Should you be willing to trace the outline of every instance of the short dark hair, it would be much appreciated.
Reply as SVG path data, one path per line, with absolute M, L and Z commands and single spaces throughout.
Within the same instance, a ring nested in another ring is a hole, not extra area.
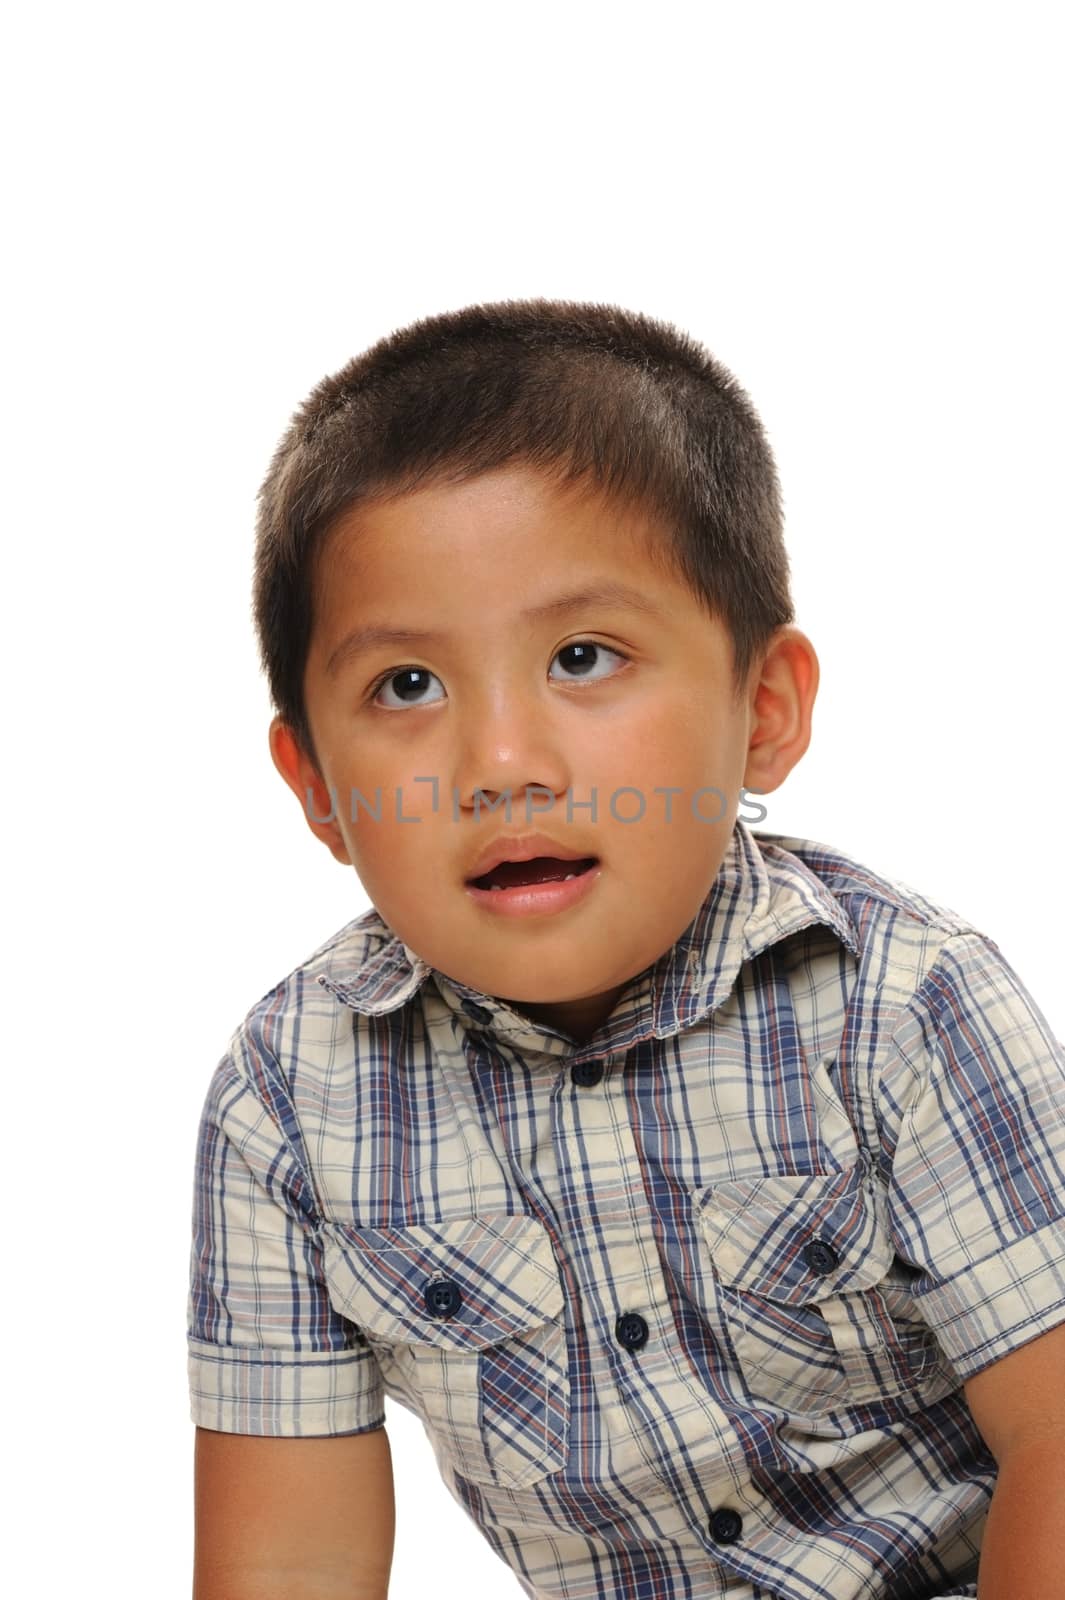
M 324 536 L 341 515 L 360 502 L 402 494 L 432 481 L 461 481 L 505 464 L 524 464 L 644 507 L 665 530 L 662 555 L 712 615 L 723 620 L 733 641 L 733 687 L 739 696 L 755 660 L 777 627 L 794 620 L 777 474 L 765 431 L 749 399 L 734 377 L 697 342 L 671 324 L 611 305 L 535 299 L 476 305 L 426 318 L 383 338 L 316 386 L 294 416 L 276 450 L 259 493 L 254 586 L 254 614 L 261 655 L 276 710 L 314 757 L 302 686 L 313 620 L 314 571 Z

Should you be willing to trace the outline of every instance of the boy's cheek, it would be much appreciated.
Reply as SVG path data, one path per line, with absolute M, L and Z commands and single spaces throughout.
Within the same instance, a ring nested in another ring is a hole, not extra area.
M 453 876 L 459 888 L 459 873 L 457 847 L 462 834 L 435 815 L 417 815 L 403 805 L 400 820 L 382 804 L 380 821 L 367 814 L 352 822 L 349 815 L 338 821 L 338 829 L 351 862 L 372 899 L 387 897 L 399 903 L 422 904 L 430 887 L 438 895 Z M 455 839 L 440 838 L 445 827 Z

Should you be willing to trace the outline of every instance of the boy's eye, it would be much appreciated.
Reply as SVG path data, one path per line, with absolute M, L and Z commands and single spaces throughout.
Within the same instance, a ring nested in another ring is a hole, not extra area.
M 425 697 L 426 684 L 432 679 L 440 682 L 436 675 L 421 667 L 409 667 L 391 671 L 376 682 L 371 692 L 373 703 L 384 703 L 389 710 L 406 706 L 435 703 Z M 398 697 L 398 707 L 395 702 L 381 701 L 381 697 L 387 688 Z M 393 684 L 399 685 L 394 691 Z
M 574 671 L 578 679 L 596 679 L 608 676 L 607 672 L 594 672 L 602 657 L 612 657 L 616 660 L 625 660 L 621 653 L 601 644 L 591 641 L 578 641 L 562 647 L 556 654 L 555 661 L 569 656 L 568 666 Z
M 426 690 L 430 680 L 441 681 L 435 674 L 424 668 L 411 666 L 390 671 L 378 680 L 371 689 L 371 701 L 390 709 L 435 703 L 443 696 L 426 697 Z M 553 659 L 562 662 L 568 671 L 561 681 L 598 680 L 609 675 L 608 671 L 596 671 L 604 657 L 622 661 L 626 659 L 620 652 L 591 641 L 578 641 L 562 647 Z M 394 697 L 391 701 L 382 697 L 387 692 Z

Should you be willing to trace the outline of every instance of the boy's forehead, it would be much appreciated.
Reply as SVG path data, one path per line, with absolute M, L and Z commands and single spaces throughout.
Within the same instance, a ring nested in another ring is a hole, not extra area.
M 459 482 L 442 481 L 356 503 L 335 519 L 325 534 L 313 579 L 311 653 L 330 680 L 372 650 L 427 650 L 459 640 L 496 639 L 512 627 L 593 626 L 608 612 L 621 637 L 671 638 L 674 659 L 682 658 L 686 642 L 694 666 L 705 668 L 705 650 L 731 660 L 735 651 L 727 625 L 691 587 L 676 558 L 676 547 L 655 513 L 586 482 L 557 481 L 531 468 L 510 466 Z
M 375 584 L 403 586 L 428 576 L 425 562 L 457 583 L 483 561 L 506 592 L 506 577 L 515 558 L 532 569 L 539 595 L 551 594 L 581 571 L 610 572 L 622 589 L 627 571 L 637 596 L 650 568 L 676 574 L 674 543 L 656 512 L 639 501 L 608 490 L 587 478 L 572 480 L 523 464 L 512 464 L 459 481 L 443 479 L 362 499 L 344 509 L 329 523 L 319 546 L 314 575 L 316 595 L 321 601 L 332 587 L 329 578 L 342 572 L 358 573 Z M 447 608 L 447 596 L 439 595 L 439 609 Z

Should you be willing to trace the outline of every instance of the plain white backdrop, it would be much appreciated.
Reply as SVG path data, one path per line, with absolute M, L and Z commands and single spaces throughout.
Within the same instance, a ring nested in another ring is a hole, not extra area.
M 810 752 L 769 805 L 764 828 L 833 842 L 964 913 L 998 942 L 1062 1037 L 1062 658 L 1060 97 L 1051 8 L 1033 4 L 835 3 L 480 6 L 42 4 L 9 21 L 2 97 L 6 131 L 4 610 L 7 782 L 8 1461 L 17 1485 L 6 1545 L 14 1593 L 187 1597 L 191 1589 L 193 1431 L 185 1386 L 185 1304 L 195 1132 L 208 1079 L 233 1029 L 258 997 L 367 902 L 356 879 L 315 843 L 271 765 L 249 604 L 254 496 L 279 434 L 312 384 L 377 338 L 417 317 L 480 300 L 549 294 L 614 302 L 677 322 L 734 370 L 767 422 L 783 482 L 798 621 L 819 650 L 822 675 Z M 398 1482 L 394 1600 L 433 1594 L 496 1600 L 519 1589 L 442 1486 L 419 1423 L 395 1407 L 388 1417 Z

